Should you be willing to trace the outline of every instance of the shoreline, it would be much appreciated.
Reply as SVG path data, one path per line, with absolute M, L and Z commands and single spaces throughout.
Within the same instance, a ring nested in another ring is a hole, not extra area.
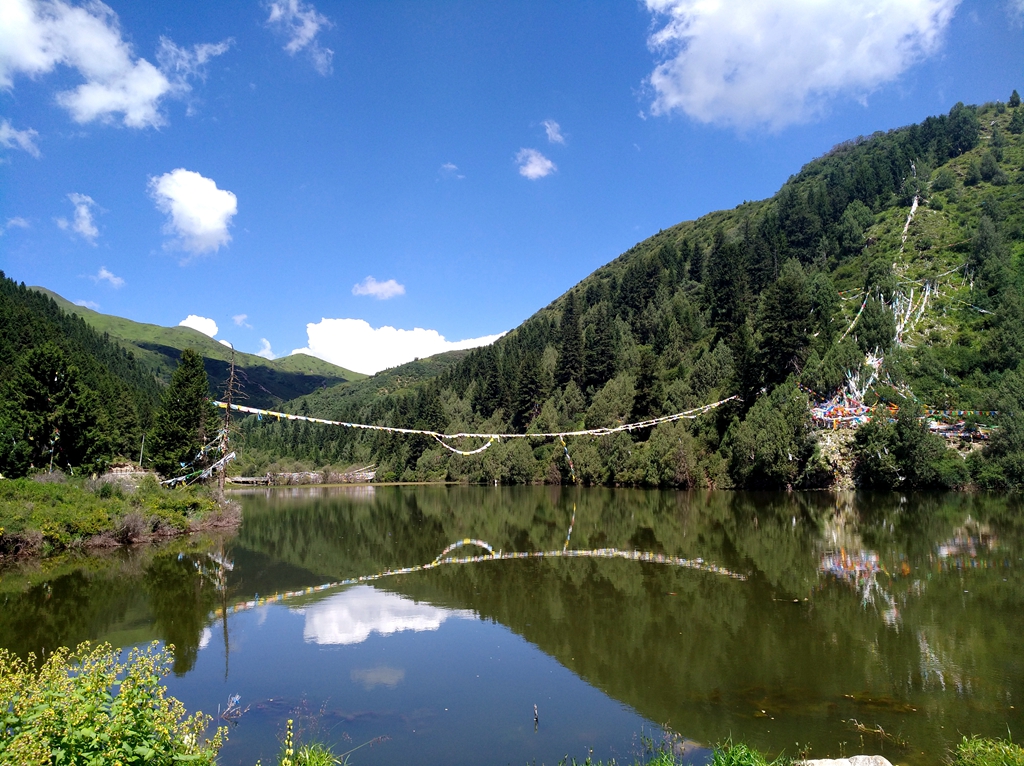
M 46 558 L 66 551 L 122 548 L 166 541 L 202 532 L 235 528 L 241 523 L 241 507 L 238 502 L 207 488 L 168 489 L 160 486 L 155 477 L 146 477 L 136 485 L 113 481 L 66 477 L 61 475 L 0 481 L 0 564 L 30 558 Z

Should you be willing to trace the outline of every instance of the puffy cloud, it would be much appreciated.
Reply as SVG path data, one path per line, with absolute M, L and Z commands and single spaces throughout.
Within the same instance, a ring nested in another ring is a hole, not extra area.
M 96 204 L 90 196 L 75 193 L 67 194 L 74 207 L 74 215 L 73 220 L 69 221 L 65 218 L 59 218 L 55 220 L 60 229 L 73 231 L 91 244 L 95 245 L 95 241 L 99 234 L 98 229 L 95 225 L 92 214 L 92 209 Z
M 90 277 L 97 284 L 101 281 L 107 281 L 115 288 L 121 288 L 125 283 L 124 279 L 115 275 L 104 266 L 102 266 L 97 274 Z
M 519 174 L 531 180 L 535 180 L 546 176 L 557 170 L 556 166 L 553 162 L 538 151 L 531 148 L 523 148 L 516 154 L 516 161 L 519 166 Z
M 251 325 L 247 323 L 248 315 L 243 313 L 243 314 L 234 315 L 232 318 L 236 326 L 249 328 L 251 329 Z
M 36 158 L 40 158 L 40 152 L 35 143 L 35 139 L 39 134 L 33 129 L 18 130 L 13 127 L 9 120 L 4 119 L 0 121 L 0 144 L 7 148 L 19 148 Z
M 177 238 L 176 246 L 196 254 L 217 250 L 232 240 L 227 228 L 232 217 L 237 213 L 237 200 L 235 195 L 229 191 L 219 189 L 214 181 L 196 172 L 178 168 L 157 178 L 150 178 L 149 189 L 158 209 L 170 217 L 163 231 Z
M 192 55 L 193 67 L 187 71 L 171 67 L 166 71 L 135 55 L 132 46 L 123 39 L 117 14 L 98 0 L 78 8 L 60 0 L 5 0 L 0 11 L 0 87 L 10 89 L 18 72 L 33 78 L 48 73 L 60 65 L 75 69 L 84 80 L 78 87 L 57 93 L 56 102 L 67 109 L 75 121 L 83 123 L 120 117 L 125 126 L 138 128 L 162 125 L 166 121 L 158 109 L 164 96 L 185 94 L 191 89 L 187 79 L 195 75 L 201 62 L 226 50 L 226 44 L 197 46 Z M 174 45 L 162 39 L 161 50 Z
M 179 322 L 179 326 L 189 327 L 198 331 L 212 338 L 217 334 L 219 329 L 215 321 L 212 319 L 190 314 L 186 318 Z
M 261 346 L 260 350 L 256 352 L 256 355 L 269 360 L 276 358 L 276 355 L 273 353 L 270 342 L 265 338 L 261 338 Z
M 386 326 L 375 329 L 362 319 L 339 319 L 323 318 L 319 323 L 307 323 L 308 346 L 291 352 L 309 354 L 354 371 L 370 374 L 414 360 L 451 350 L 472 348 L 491 344 L 505 333 L 458 341 L 448 341 L 435 330 L 418 328 L 407 330 Z
M 305 3 L 300 0 L 281 0 L 269 3 L 270 14 L 267 21 L 268 25 L 284 33 L 288 40 L 284 47 L 285 51 L 294 56 L 304 49 L 311 58 L 314 68 L 322 75 L 330 75 L 333 50 L 321 46 L 316 38 L 320 31 L 334 26 L 329 19 L 318 11 L 311 3 Z
M 564 145 L 566 142 L 565 138 L 561 131 L 560 125 L 556 121 L 548 119 L 542 123 L 545 129 L 548 141 L 551 143 L 555 143 Z
M 655 93 L 652 112 L 659 115 L 679 110 L 701 122 L 730 125 L 741 128 L 764 125 L 776 129 L 809 119 L 822 109 L 827 98 L 843 95 L 862 98 L 886 82 L 893 81 L 912 65 L 935 51 L 961 0 L 849 0 L 839 3 L 816 0 L 780 0 L 770 3 L 748 0 L 728 3 L 717 0 L 645 0 L 661 26 L 649 37 L 649 47 L 662 57 L 648 80 Z
M 372 296 L 380 300 L 385 300 L 396 296 L 405 294 L 405 287 L 392 278 L 383 282 L 378 282 L 373 276 L 368 276 L 361 282 L 353 286 L 352 291 L 352 295 L 367 295 Z
M 82 299 L 74 301 L 75 305 L 91 309 L 92 310 L 98 310 L 100 307 L 98 303 L 87 300 Z
M 0 226 L 0 235 L 13 228 L 21 228 L 25 229 L 30 227 L 29 221 L 22 217 L 13 217 L 8 219 L 6 223 L 2 226 Z

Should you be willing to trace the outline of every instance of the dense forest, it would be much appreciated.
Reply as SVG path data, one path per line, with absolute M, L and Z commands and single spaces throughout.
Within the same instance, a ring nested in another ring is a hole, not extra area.
M 576 430 L 638 421 L 736 397 L 699 418 L 611 436 L 568 440 L 576 476 L 582 483 L 687 487 L 818 487 L 832 484 L 836 471 L 823 454 L 820 425 L 811 418 L 811 405 L 841 393 L 870 409 L 870 421 L 847 439 L 859 485 L 887 487 L 1014 487 L 1024 482 L 1024 431 L 1017 416 L 1024 401 L 1024 371 L 1017 368 L 1024 346 L 1024 111 L 1015 90 L 1008 102 L 956 107 L 915 125 L 843 143 L 799 171 L 770 199 L 714 213 L 658 233 L 598 270 L 493 345 L 435 363 L 435 374 L 419 377 L 400 368 L 359 382 L 319 391 L 289 403 L 287 411 L 333 419 L 453 432 L 542 432 Z M 241 424 L 242 471 L 258 472 L 270 465 L 378 464 L 378 479 L 525 483 L 570 481 L 570 466 L 557 439 L 507 440 L 471 458 L 453 454 L 430 439 L 252 418 Z M 927 426 L 936 409 L 958 415 L 958 439 L 943 439 Z
M 33 468 L 69 470 L 99 468 L 115 455 L 138 455 L 143 432 L 149 427 L 161 393 L 156 379 L 133 356 L 110 339 L 91 328 L 79 317 L 65 313 L 51 298 L 16 283 L 0 272 L 0 473 L 8 477 L 23 475 Z

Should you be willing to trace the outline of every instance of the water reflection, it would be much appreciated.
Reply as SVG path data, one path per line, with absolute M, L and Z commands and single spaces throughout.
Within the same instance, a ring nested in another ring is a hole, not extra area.
M 305 616 L 303 636 L 305 641 L 320 644 L 356 644 L 365 641 L 373 632 L 385 636 L 404 631 L 420 632 L 437 630 L 447 618 L 474 618 L 472 611 L 442 609 L 366 586 L 356 586 L 348 590 L 307 607 L 294 609 Z
M 378 487 L 370 494 L 315 487 L 245 493 L 244 525 L 231 541 L 185 541 L 173 547 L 54 562 L 0 573 L 0 644 L 22 653 L 93 638 L 127 645 L 156 638 L 176 643 L 185 702 L 213 709 L 229 694 L 244 690 L 247 702 L 303 694 L 320 685 L 328 651 L 347 658 L 333 673 L 358 695 L 393 695 L 392 709 L 421 734 L 427 717 L 444 714 L 437 678 L 422 680 L 422 670 L 437 661 L 440 676 L 459 677 L 460 648 L 447 659 L 423 656 L 419 648 L 481 625 L 489 642 L 487 660 L 510 668 L 503 684 L 522 684 L 530 732 L 538 665 L 535 654 L 507 655 L 507 631 L 620 705 L 623 722 L 635 711 L 648 722 L 668 723 L 688 738 L 708 744 L 730 736 L 776 751 L 810 740 L 817 756 L 852 750 L 861 736 L 848 721 L 900 733 L 912 750 L 893 753 L 891 744 L 866 745 L 908 763 L 930 763 L 961 732 L 1000 736 L 1023 729 L 1024 661 L 1024 519 L 1018 499 L 982 496 L 701 494 L 546 488 Z M 592 558 L 503 560 L 402 573 L 376 583 L 302 596 L 287 608 L 259 606 L 258 594 L 295 590 L 432 561 L 451 541 L 477 537 L 506 552 L 558 551 L 563 547 L 574 509 L 573 548 L 642 550 L 657 560 L 701 558 L 747 576 L 745 581 L 649 562 Z M 280 628 L 276 651 L 250 668 L 252 647 Z M 255 611 L 215 620 L 210 615 L 239 600 L 256 603 Z M 474 700 L 474 673 L 443 694 Z M 230 674 L 211 671 L 210 656 L 231 652 Z M 520 741 L 504 760 L 528 760 L 537 754 Z M 289 677 L 266 670 L 293 654 L 304 658 L 288 665 Z M 244 720 L 228 751 L 245 754 Z M 589 735 L 594 743 L 615 729 L 610 724 Z M 439 743 L 435 760 L 456 761 Z M 548 722 L 563 719 L 545 702 Z M 563 724 L 562 740 L 577 732 Z

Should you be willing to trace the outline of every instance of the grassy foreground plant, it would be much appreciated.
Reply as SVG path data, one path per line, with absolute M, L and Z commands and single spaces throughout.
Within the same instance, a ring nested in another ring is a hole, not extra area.
M 168 696 L 160 680 L 169 673 L 173 659 L 171 647 L 160 649 L 156 643 L 132 650 L 124 661 L 119 660 L 121 652 L 104 643 L 92 648 L 87 641 L 74 650 L 59 648 L 37 669 L 34 654 L 25 661 L 0 648 L 0 764 L 110 765 L 191 763 L 213 765 L 226 733 L 219 727 L 210 740 L 201 738 L 212 718 L 199 712 L 189 716 L 180 700 Z
M 1008 740 L 998 740 L 975 737 L 970 738 L 964 737 L 963 741 L 958 745 L 952 760 L 953 766 L 1024 766 L 1024 748 Z

